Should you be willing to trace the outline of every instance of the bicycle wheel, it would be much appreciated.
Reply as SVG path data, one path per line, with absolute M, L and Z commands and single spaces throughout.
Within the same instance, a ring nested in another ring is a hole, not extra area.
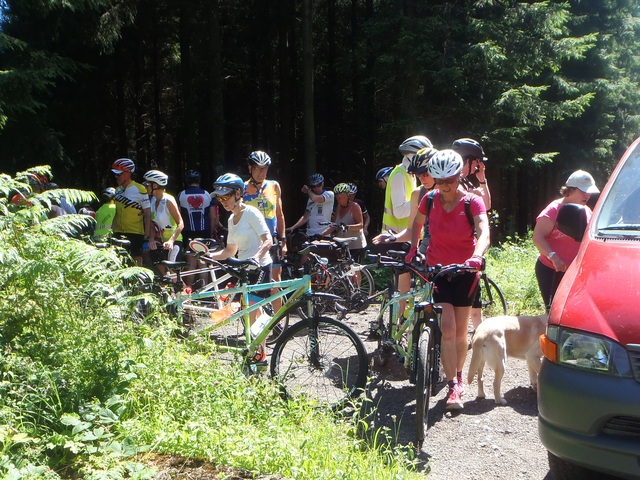
M 369 297 L 373 295 L 375 291 L 375 282 L 373 277 L 371 273 L 365 267 L 358 271 L 359 275 L 354 280 L 354 285 L 356 285 L 358 289 L 365 297 Z
M 482 279 L 481 288 L 481 300 L 483 315 L 484 318 L 503 315 L 508 315 L 508 307 L 504 296 L 502 292 L 495 282 L 487 276 L 485 274 Z
M 368 367 L 366 350 L 360 338 L 348 327 L 339 321 L 326 317 L 319 317 L 296 323 L 288 329 L 275 345 L 271 358 L 271 376 L 282 384 L 285 395 L 289 397 L 304 396 L 322 406 L 328 406 L 332 408 L 339 408 L 350 398 L 358 395 L 365 385 Z
M 417 445 L 421 446 L 425 437 L 425 431 L 428 427 L 428 418 L 429 402 L 431 390 L 431 376 L 430 353 L 432 341 L 431 329 L 427 328 L 422 331 L 418 341 L 416 365 L 416 416 L 417 438 Z

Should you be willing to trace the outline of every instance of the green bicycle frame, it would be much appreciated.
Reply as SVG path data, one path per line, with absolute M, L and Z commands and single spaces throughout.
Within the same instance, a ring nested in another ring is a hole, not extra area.
M 249 356 L 253 355 L 261 344 L 265 341 L 273 327 L 286 315 L 295 312 L 302 302 L 307 302 L 307 313 L 309 319 L 313 314 L 313 306 L 311 300 L 311 284 L 309 274 L 297 279 L 250 285 L 242 285 L 213 292 L 212 291 L 187 294 L 179 291 L 174 299 L 166 305 L 176 307 L 180 318 L 183 312 L 193 311 L 207 313 L 214 313 L 217 309 L 200 306 L 188 305 L 189 302 L 207 299 L 221 295 L 232 295 L 241 294 L 242 298 L 240 310 L 218 324 L 204 328 L 200 333 L 205 334 L 239 319 L 243 320 L 245 338 L 252 340 L 247 342 L 246 347 L 236 347 L 228 345 L 219 345 L 222 351 L 237 353 Z M 255 337 L 251 333 L 250 314 L 276 299 L 287 297 L 278 310 Z M 273 294 L 250 305 L 249 298 L 250 293 L 270 290 L 274 288 L 280 289 L 277 293 Z

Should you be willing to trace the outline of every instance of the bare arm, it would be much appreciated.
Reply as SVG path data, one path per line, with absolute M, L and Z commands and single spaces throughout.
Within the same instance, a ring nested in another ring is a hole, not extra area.
M 541 255 L 549 258 L 549 255 L 552 251 L 552 249 L 547 241 L 547 237 L 551 234 L 555 224 L 550 218 L 542 217 L 537 220 L 533 235 L 533 241 Z M 551 261 L 556 271 L 566 271 L 567 267 L 566 262 L 557 255 L 553 255 L 549 260 Z

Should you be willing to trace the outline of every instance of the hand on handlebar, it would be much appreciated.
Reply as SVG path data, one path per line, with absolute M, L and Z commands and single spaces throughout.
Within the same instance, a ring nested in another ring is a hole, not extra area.
M 464 265 L 469 267 L 474 268 L 478 271 L 482 271 L 484 269 L 485 265 L 485 261 L 484 257 L 478 255 L 474 255 L 468 259 L 464 262 Z

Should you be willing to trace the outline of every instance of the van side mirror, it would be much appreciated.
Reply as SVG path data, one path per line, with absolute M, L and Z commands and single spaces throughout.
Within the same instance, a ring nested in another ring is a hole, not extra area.
M 570 203 L 568 204 L 564 204 L 560 207 L 556 221 L 556 226 L 559 231 L 581 243 L 588 221 L 586 206 L 577 204 Z

